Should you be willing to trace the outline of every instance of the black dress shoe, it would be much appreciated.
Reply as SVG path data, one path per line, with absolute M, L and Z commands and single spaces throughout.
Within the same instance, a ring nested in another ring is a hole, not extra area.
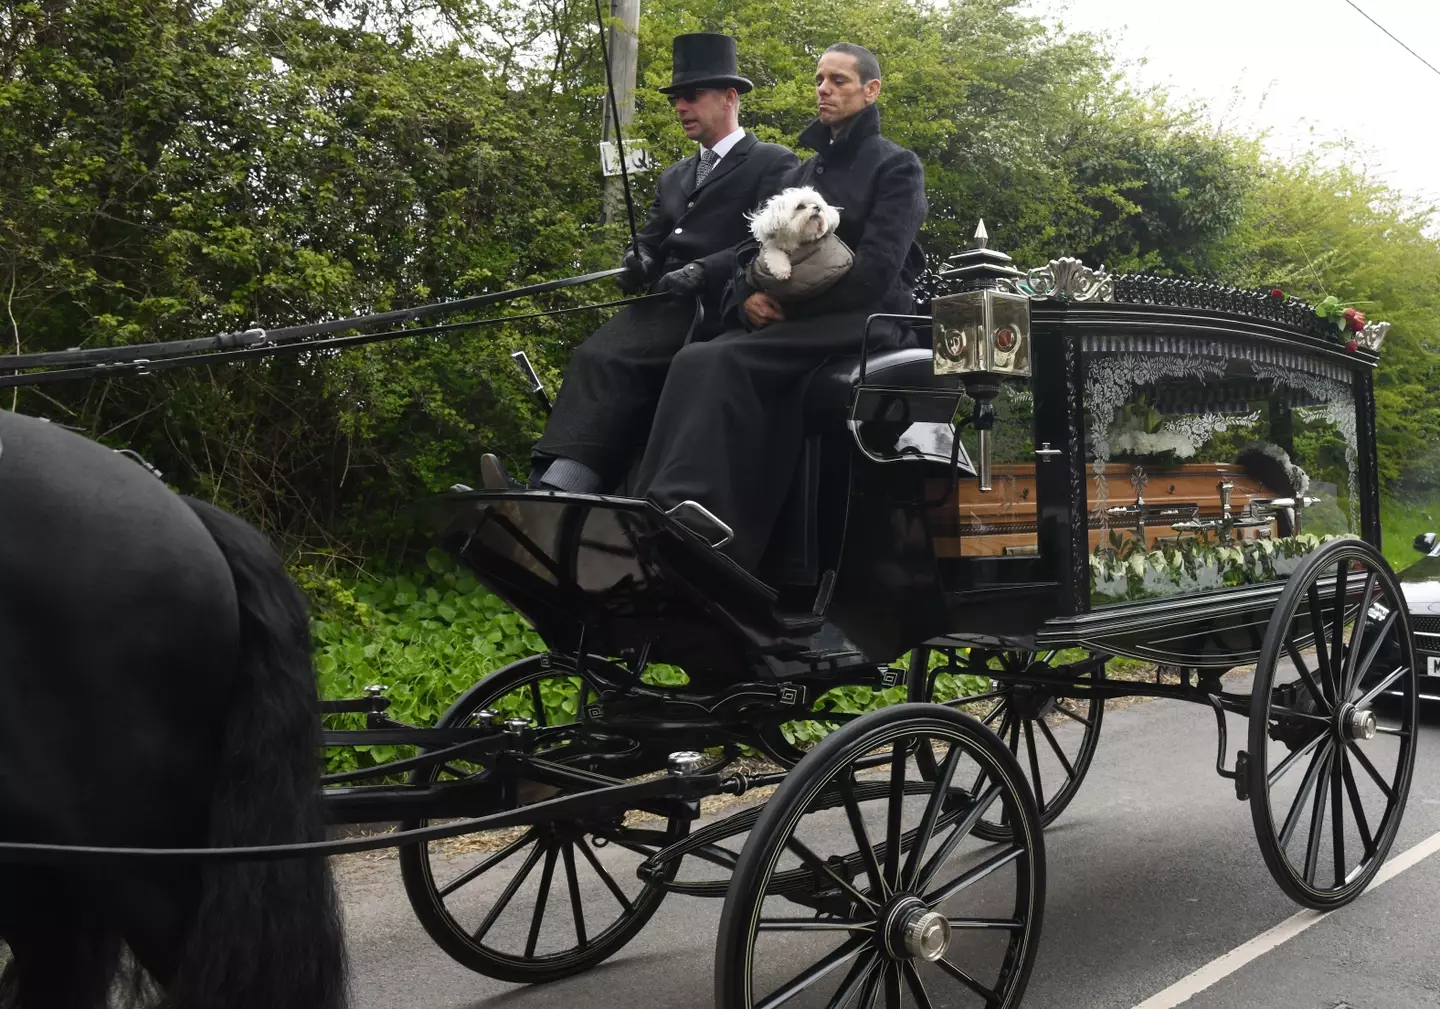
M 487 490 L 522 490 L 526 489 L 524 484 L 509 477 L 497 456 L 491 453 L 487 453 L 481 456 L 480 467 L 482 486 Z

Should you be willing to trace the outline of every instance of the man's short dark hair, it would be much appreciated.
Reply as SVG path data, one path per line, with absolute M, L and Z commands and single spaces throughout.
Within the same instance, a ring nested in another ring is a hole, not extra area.
M 857 71 L 862 85 L 881 76 L 880 66 L 877 59 L 872 52 L 862 46 L 845 42 L 841 42 L 830 45 L 825 51 L 826 53 L 837 52 L 850 55 L 855 58 Z

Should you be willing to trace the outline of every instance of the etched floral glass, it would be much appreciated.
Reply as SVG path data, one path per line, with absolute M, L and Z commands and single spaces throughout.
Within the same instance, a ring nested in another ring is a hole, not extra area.
M 1353 380 L 1350 371 L 1325 359 L 1251 342 L 1133 336 L 1086 338 L 1084 387 L 1091 592 L 1094 605 L 1258 583 L 1286 576 L 1322 541 L 1359 532 L 1358 454 Z

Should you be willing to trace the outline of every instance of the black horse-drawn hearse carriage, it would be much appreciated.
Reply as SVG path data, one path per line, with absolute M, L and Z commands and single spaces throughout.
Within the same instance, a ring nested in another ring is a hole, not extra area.
M 332 823 L 401 822 L 401 833 L 361 844 L 398 844 L 407 892 L 424 927 L 460 963 L 506 981 L 549 981 L 604 961 L 637 933 L 668 892 L 724 898 L 715 969 L 717 1007 L 1018 1005 L 1036 951 L 1045 894 L 1044 828 L 1076 794 L 1096 747 L 1106 699 L 1134 695 L 1190 700 L 1213 708 L 1219 729 L 1217 769 L 1251 807 L 1259 848 L 1280 888 L 1307 908 L 1337 908 L 1360 894 L 1390 851 L 1410 784 L 1416 728 L 1415 654 L 1400 586 L 1381 555 L 1372 381 L 1385 324 L 1346 337 L 1304 304 L 1283 296 L 1152 277 L 1112 277 L 1065 259 L 1023 274 L 982 238 L 929 280 L 917 316 L 901 317 L 928 345 L 830 362 L 808 384 L 806 446 L 766 558 L 754 573 L 728 560 L 724 523 L 693 502 L 668 511 L 627 496 L 458 487 L 430 504 L 445 547 L 536 627 L 549 651 L 506 667 L 468 690 L 434 728 L 391 721 L 383 694 L 325 703 L 328 715 L 364 716 L 367 728 L 330 730 L 325 744 L 415 746 L 415 757 L 326 779 L 324 802 Z M 854 687 L 907 701 L 852 715 Z M 1242 744 L 1232 752 L 1225 732 L 1229 714 L 1249 720 Z
M 328 795 L 337 819 L 405 819 L 407 827 L 577 794 L 590 800 L 553 814 L 536 804 L 532 822 L 459 861 L 420 843 L 401 850 L 407 890 L 425 928 L 461 963 L 516 982 L 555 978 L 605 959 L 633 935 L 667 892 L 726 898 L 715 967 L 720 1007 L 926 1003 L 938 984 L 948 1001 L 1016 1005 L 1035 950 L 1045 887 L 1042 829 L 1074 795 L 1094 752 L 1107 697 L 1168 696 L 1212 706 L 1220 729 L 1217 769 L 1251 806 L 1261 851 L 1281 888 L 1306 907 L 1334 908 L 1356 897 L 1379 867 L 1395 835 L 1413 767 L 1416 665 L 1399 586 L 1380 554 L 1371 375 L 1385 326 L 1368 326 L 1349 346 L 1305 305 L 1273 295 L 1146 277 L 1108 277 L 1065 259 L 1024 275 L 982 240 L 933 279 L 921 315 L 904 318 L 934 345 L 831 362 L 807 388 L 807 446 L 765 561 L 751 574 L 724 556 L 725 526 L 693 502 L 667 512 L 624 496 L 456 489 L 435 504 L 447 548 L 534 624 L 550 651 L 496 673 L 460 698 L 435 730 L 458 756 L 417 769 L 406 786 L 338 789 Z M 903 688 L 911 703 L 847 716 L 835 687 Z M 700 796 L 750 796 L 778 785 L 768 802 L 704 811 Z M 1124 680 L 1106 672 L 1114 656 L 1153 663 L 1160 673 Z M 1226 713 L 1248 717 L 1245 744 L 1229 756 Z M 834 730 L 808 750 L 793 726 L 820 721 Z M 682 667 L 686 683 L 665 685 L 646 675 L 657 663 Z

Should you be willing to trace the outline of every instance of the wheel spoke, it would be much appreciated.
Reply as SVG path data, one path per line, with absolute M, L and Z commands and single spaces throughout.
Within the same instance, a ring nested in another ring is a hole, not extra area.
M 812 870 L 826 875 L 853 897 L 873 909 L 878 906 L 875 901 L 858 890 L 848 881 L 835 872 L 832 866 L 820 859 L 818 855 L 797 838 L 792 835 L 786 842 L 786 846 L 801 858 Z
M 607 870 L 603 867 L 585 839 L 581 836 L 577 841 L 578 847 L 595 872 L 617 900 L 627 914 L 634 912 L 634 906 Z
M 946 758 L 939 771 L 932 794 L 926 806 L 905 864 L 900 885 L 902 889 L 911 887 L 921 864 L 924 852 L 931 842 L 936 823 L 950 793 L 950 786 L 961 755 L 961 748 L 951 743 Z
M 1001 699 L 982 720 L 982 724 L 989 726 L 996 716 L 1004 712 L 1008 712 L 1008 700 L 1003 694 Z M 966 700 L 971 703 L 981 698 L 972 698 Z
M 588 944 L 584 919 L 583 904 L 575 867 L 573 844 L 566 843 L 563 848 L 563 858 L 571 900 L 572 910 L 579 948 L 584 949 Z
M 1037 807 L 1043 811 L 1044 807 L 1044 796 L 1037 752 L 1032 724 L 1032 720 L 1027 719 L 1024 723 L 1026 742 L 1033 782 L 1033 786 Z
M 1337 750 L 1334 756 L 1330 775 L 1332 843 L 1332 852 L 1335 874 L 1334 885 L 1337 889 L 1343 885 L 1346 877 L 1344 835 L 1345 822 L 1343 814 L 1343 777 L 1340 766 L 1343 759 L 1343 750 Z
M 1365 694 L 1361 699 L 1356 702 L 1356 706 L 1362 708 L 1368 707 L 1380 694 L 1402 677 L 1411 672 L 1410 666 L 1402 666 L 1395 669 L 1382 681 Z
M 1092 722 L 1089 718 L 1083 717 L 1066 707 L 1061 701 L 1056 700 L 1056 710 L 1071 719 L 1083 725 L 1087 728 L 1093 728 Z
M 1371 762 L 1354 741 L 1347 741 L 1346 746 L 1348 750 L 1361 764 L 1385 796 L 1388 802 L 1393 802 L 1395 796 L 1392 788 L 1380 775 Z
M 978 795 L 973 805 L 964 818 L 955 824 L 950 833 L 927 862 L 912 886 L 916 890 L 923 890 L 958 845 L 974 828 L 983 815 L 1000 795 L 1000 787 L 992 784 L 983 795 Z
M 840 931 L 873 932 L 875 925 L 874 921 L 831 919 L 795 918 L 781 918 L 767 919 L 761 918 L 758 923 L 757 930 L 762 931 Z
M 1340 753 L 1343 778 L 1362 842 L 1365 858 L 1371 858 L 1375 852 L 1374 840 L 1369 827 L 1363 804 L 1350 764 L 1348 753 L 1342 749 Z
M 1364 635 L 1371 598 L 1378 578 L 1378 572 L 1372 569 L 1366 577 L 1346 659 L 1346 667 L 1342 681 L 1342 697 L 1347 697 L 1357 687 L 1373 656 L 1367 654 L 1367 661 L 1363 664 L 1358 661 L 1361 646 L 1364 642 Z M 1384 640 L 1384 631 L 1377 635 L 1377 640 Z
M 987 771 L 982 767 L 978 770 L 970 791 L 972 795 L 978 795 L 982 786 L 989 778 Z M 1003 741 L 1008 733 L 1011 722 L 1012 713 L 1007 711 L 1005 716 L 996 732 L 996 736 Z
M 1309 722 L 1325 726 L 1330 726 L 1331 719 L 1325 715 L 1300 711 L 1285 706 L 1272 704 L 1268 712 L 1273 716 L 1277 715 L 1294 721 Z
M 1398 616 L 1398 610 L 1392 610 L 1381 623 L 1374 636 L 1374 640 L 1368 643 L 1364 656 L 1355 665 L 1353 672 L 1353 681 L 1348 685 L 1347 693 L 1357 690 L 1372 666 L 1390 630 Z M 1357 624 L 1363 621 L 1363 612 L 1357 619 Z
M 1332 705 L 1319 685 L 1314 678 L 1303 658 L 1297 645 L 1292 631 L 1287 637 L 1285 643 L 1285 649 L 1292 663 L 1320 710 L 1327 713 L 1332 710 Z
M 871 950 L 859 955 L 847 975 L 828 1004 L 826 1009 L 844 1009 L 854 994 L 874 976 L 879 958 L 879 951 Z
M 1334 624 L 1332 638 L 1330 645 L 1330 663 L 1337 704 L 1344 699 L 1343 649 L 1348 581 L 1350 561 L 1342 557 L 1337 566 L 1334 602 Z
M 877 969 L 873 970 L 866 979 L 863 985 L 857 1009 L 873 1009 L 876 999 L 879 983 L 884 971 L 884 964 L 877 964 Z
M 943 970 L 985 1000 L 987 1006 L 998 1006 L 1001 1000 L 999 994 L 981 984 L 959 967 L 953 964 L 944 956 L 934 962 Z
M 991 873 L 1015 860 L 1025 853 L 1025 848 L 1014 846 L 989 858 L 937 890 L 925 895 L 921 899 L 930 909 L 934 907 L 987 876 Z
M 898 741 L 893 744 L 891 758 L 890 792 L 887 808 L 887 824 L 884 881 L 893 886 L 898 886 L 899 860 L 901 843 L 904 790 L 907 768 L 907 760 L 904 743 Z
M 1325 732 L 1321 730 L 1312 739 L 1285 757 L 1267 776 L 1267 785 L 1271 787 L 1299 760 L 1309 753 L 1323 740 L 1329 738 Z
M 524 954 L 526 958 L 533 957 L 537 943 L 547 903 L 557 855 L 558 844 L 547 847 L 545 864 L 542 873 L 536 905 Z
M 858 937 L 849 940 L 763 999 L 756 1002 L 754 1009 L 774 1009 L 795 996 L 857 954 L 869 942 L 868 938 Z
M 1325 746 L 1315 753 L 1304 775 L 1300 788 L 1293 801 L 1278 837 L 1281 850 L 1287 849 L 1301 812 L 1313 788 L 1323 762 L 1327 759 L 1334 747 L 1334 741 L 1327 738 Z
M 1055 738 L 1052 731 L 1042 718 L 1036 723 L 1064 768 L 1069 779 L 1076 778 L 1076 771 Z
M 537 844 L 522 866 L 519 872 L 510 882 L 472 935 L 472 939 L 478 943 L 489 930 L 527 877 L 545 850 L 543 845 Z
M 870 880 L 872 890 L 887 897 L 892 892 L 884 879 L 854 794 L 853 771 L 840 781 L 839 787 L 846 810 L 848 820 Z
M 1025 929 L 1025 922 L 1018 919 L 962 918 L 948 918 L 951 930 L 991 930 L 1018 931 Z
M 889 964 L 885 969 L 884 981 L 885 987 L 885 1009 L 901 1009 L 902 993 L 900 971 L 900 964 Z
M 1325 632 L 1323 610 L 1317 583 L 1311 583 L 1307 589 L 1310 621 L 1317 660 L 1317 668 L 1326 701 L 1332 708 L 1335 703 L 1334 684 L 1327 646 L 1327 636 Z
M 530 681 L 529 688 L 535 713 L 534 718 L 537 726 L 544 727 L 548 726 L 539 679 Z
M 1318 861 L 1319 846 L 1323 831 L 1325 808 L 1325 793 L 1328 786 L 1328 779 L 1332 753 L 1327 752 L 1326 758 L 1322 761 L 1321 776 L 1325 781 L 1318 785 L 1315 791 L 1311 812 L 1312 816 L 1306 850 L 1304 869 L 1304 878 L 1307 884 L 1313 885 Z
M 927 993 L 913 961 L 905 961 L 903 965 L 905 980 L 917 1005 L 918 1009 L 933 1009 L 933 1005 Z
M 458 876 L 437 890 L 438 896 L 443 899 L 495 866 L 534 840 L 534 833 L 532 829 L 506 846 L 499 851 L 492 854 Z

